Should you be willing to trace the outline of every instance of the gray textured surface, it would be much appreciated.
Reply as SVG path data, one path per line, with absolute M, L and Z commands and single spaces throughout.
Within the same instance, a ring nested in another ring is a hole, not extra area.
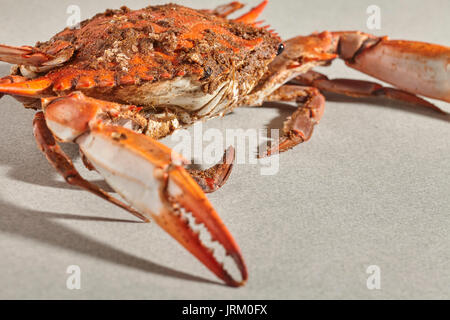
M 6 97 L 0 100 L 0 125 L 2 138 L 0 144 L 0 298 L 223 298 L 227 299 L 254 298 L 294 299 L 313 298 L 450 298 L 450 133 L 449 118 L 388 101 L 360 100 L 331 97 L 323 120 L 311 141 L 281 156 L 279 174 L 269 177 L 260 176 L 258 166 L 242 165 L 236 167 L 228 184 L 220 191 L 209 197 L 241 246 L 249 268 L 250 279 L 246 287 L 234 290 L 221 285 L 206 269 L 154 224 L 148 225 L 137 223 L 124 212 L 82 191 L 66 186 L 38 151 L 33 140 L 31 125 L 33 112 L 25 110 L 13 99 Z M 382 29 L 376 32 L 398 38 L 420 40 L 450 45 L 450 1 L 286 1 L 273 1 L 263 16 L 285 38 L 318 30 L 358 29 L 366 32 L 366 7 L 372 3 L 382 8 Z M 2 0 L 0 14 L 2 25 L 0 42 L 14 45 L 31 44 L 38 40 L 45 40 L 65 26 L 67 5 L 80 4 L 84 19 L 106 8 L 116 8 L 125 3 L 134 9 L 148 4 L 149 0 L 45 1 Z M 241 109 L 226 118 L 208 122 L 204 128 L 258 128 L 279 126 L 289 111 L 270 107 L 261 109 Z M 382 273 L 382 290 L 370 292 L 366 287 L 366 267 L 373 264 L 380 266 Z M 66 267 L 73 263 L 82 268 L 82 290 L 66 290 Z M 368 78 L 346 68 L 340 61 L 326 70 L 329 75 Z M 181 1 L 196 8 L 211 7 L 223 1 Z M 0 74 L 7 74 L 8 66 L 0 63 Z M 76 154 L 75 147 L 64 148 L 72 155 Z M 437 103 L 449 112 L 449 104 Z M 88 173 L 88 177 L 98 181 L 98 176 Z

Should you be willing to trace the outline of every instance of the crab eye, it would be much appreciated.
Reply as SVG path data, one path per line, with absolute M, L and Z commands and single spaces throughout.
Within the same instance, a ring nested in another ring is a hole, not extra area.
M 278 47 L 277 55 L 280 55 L 284 52 L 285 46 L 282 42 Z
M 204 70 L 204 74 L 202 78 L 199 80 L 205 80 L 207 79 L 212 75 L 213 71 L 210 67 L 206 67 Z

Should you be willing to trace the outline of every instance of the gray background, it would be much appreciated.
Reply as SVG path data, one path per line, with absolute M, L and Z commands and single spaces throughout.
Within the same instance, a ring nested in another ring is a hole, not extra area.
M 235 299 L 258 298 L 284 299 L 323 298 L 450 298 L 450 166 L 449 117 L 399 103 L 369 99 L 360 100 L 329 96 L 326 113 L 312 140 L 280 156 L 280 172 L 274 176 L 261 176 L 257 165 L 236 166 L 228 185 L 209 197 L 242 248 L 251 277 L 245 288 L 233 289 L 220 284 L 210 272 L 154 224 L 147 225 L 139 223 L 125 212 L 87 193 L 68 186 L 56 174 L 36 148 L 31 127 L 33 113 L 8 96 L 0 100 L 0 125 L 2 138 L 0 144 L 0 298 L 164 298 L 216 298 Z M 374 34 L 450 45 L 450 1 L 380 1 L 299 1 L 288 1 L 272 1 L 263 16 L 284 38 L 324 30 L 356 29 L 368 32 L 366 8 L 371 4 L 381 6 L 383 27 Z M 83 20 L 107 8 L 117 8 L 124 4 L 137 9 L 150 4 L 149 0 L 46 1 L 2 0 L 0 14 L 2 25 L 0 42 L 14 45 L 33 44 L 38 40 L 45 40 L 65 27 L 67 6 L 74 3 L 81 7 Z M 269 105 L 260 109 L 242 108 L 226 118 L 209 121 L 203 128 L 272 128 L 280 126 L 290 109 Z M 66 290 L 66 267 L 71 264 L 80 265 L 82 272 L 82 290 Z M 379 265 L 382 273 L 382 290 L 369 291 L 366 287 L 366 268 L 370 265 Z M 332 67 L 323 70 L 329 75 L 364 79 L 368 78 L 337 61 Z M 224 1 L 178 1 L 197 8 L 210 8 Z M 65 150 L 81 164 L 74 147 L 69 145 Z M 0 63 L 0 73 L 6 75 L 10 67 Z M 440 106 L 450 112 L 449 104 L 436 102 Z M 86 173 L 94 181 L 101 179 L 96 174 Z M 247 1 L 252 6 L 256 1 Z

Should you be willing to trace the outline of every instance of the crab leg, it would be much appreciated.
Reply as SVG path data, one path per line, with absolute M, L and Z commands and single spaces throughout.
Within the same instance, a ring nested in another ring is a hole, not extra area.
M 72 44 L 69 42 L 59 40 L 52 43 L 52 47 L 45 51 L 34 47 L 28 46 L 17 47 L 0 44 L 0 60 L 8 63 L 27 66 L 33 66 L 35 71 L 40 71 L 41 67 L 53 67 L 62 64 L 71 58 L 75 50 Z
M 76 92 L 65 97 L 42 99 L 46 122 L 51 131 L 62 141 L 77 143 L 84 155 L 114 190 L 118 192 L 123 198 L 147 218 L 152 218 L 165 230 L 215 274 L 229 285 L 238 286 L 245 284 L 248 276 L 246 267 L 239 247 L 210 203 L 201 188 L 183 167 L 185 160 L 170 149 L 149 137 L 118 126 L 108 125 L 103 122 L 106 112 L 114 113 L 120 105 L 86 97 L 82 93 Z M 231 274 L 223 265 L 221 259 L 226 260 L 226 256 L 230 256 L 238 270 L 239 275 Z M 203 224 L 205 229 L 198 228 L 210 236 L 212 243 L 201 241 L 197 228 Z M 223 250 L 224 257 L 219 257 L 219 253 L 212 250 L 213 246 L 219 246 L 218 250 Z
M 28 81 L 29 79 L 25 77 L 14 75 L 10 75 L 5 77 L 4 77 L 0 79 L 0 86 L 1 84 L 5 84 L 18 83 Z
M 25 81 L 26 78 L 14 76 L 11 80 L 11 76 L 0 80 L 0 94 L 7 94 L 15 96 L 32 97 L 38 98 L 40 94 L 52 86 L 52 81 L 45 77 Z M 6 79 L 3 81 L 1 80 Z
M 450 102 L 450 48 L 432 44 L 407 41 L 398 41 L 390 40 L 386 37 L 381 38 L 355 31 L 348 32 L 326 32 L 293 38 L 285 42 L 285 51 L 271 63 L 264 82 L 244 102 L 249 105 L 261 105 L 263 101 L 291 101 L 304 102 L 285 123 L 283 134 L 278 144 L 267 151 L 262 156 L 284 151 L 310 138 L 314 126 L 321 118 L 324 108 L 324 99 L 317 89 L 310 87 L 299 87 L 283 84 L 295 79 L 301 83 L 324 90 L 354 96 L 383 96 L 427 107 L 443 113 L 439 108 L 414 95 L 418 94 Z M 336 58 L 341 58 L 351 67 L 393 84 L 400 89 L 386 88 L 372 82 L 342 79 L 330 80 L 320 74 L 309 72 L 313 67 L 328 65 Z
M 269 156 L 278 153 L 283 152 L 293 147 L 310 139 L 315 125 L 318 124 L 323 114 L 325 106 L 325 99 L 316 88 L 291 85 L 284 85 L 268 97 L 266 101 L 294 101 L 300 104 L 297 109 L 288 119 L 284 124 L 283 133 L 279 140 L 279 143 L 273 146 L 260 156 L 262 157 Z
M 48 54 L 43 52 L 36 48 L 28 46 L 16 47 L 4 45 L 0 45 L 0 61 L 2 61 L 13 64 L 24 65 L 40 66 L 44 63 L 54 59 L 54 57 Z
M 205 193 L 211 193 L 216 191 L 224 185 L 228 179 L 231 173 L 235 157 L 235 150 L 231 145 L 226 151 L 223 157 L 222 162 L 206 170 L 199 170 L 193 169 L 187 170 L 190 174 L 199 185 Z
M 353 68 L 379 79 L 387 82 L 405 91 L 418 94 L 429 97 L 450 102 L 450 48 L 438 45 L 420 42 L 396 40 L 390 40 L 386 37 L 379 39 L 373 45 L 368 35 L 356 33 L 350 34 L 344 33 L 344 37 L 338 33 L 334 34 L 341 36 L 341 41 L 343 45 L 348 42 L 352 44 L 355 40 L 360 42 L 366 37 L 359 51 L 355 51 L 351 57 L 350 56 L 354 48 L 341 51 L 341 57 L 344 55 L 347 65 Z M 364 42 L 366 43 L 369 41 L 368 47 L 364 49 Z
M 2 85 L 14 83 L 24 82 L 28 80 L 27 78 L 21 76 L 17 76 L 11 75 L 0 79 L 0 86 Z M 2 94 L 0 90 L 0 99 L 4 94 L 3 92 Z
M 56 67 L 61 65 L 72 57 L 75 51 L 75 47 L 69 42 L 60 40 L 53 42 L 51 47 L 44 51 L 34 47 L 27 46 L 15 47 L 4 45 L 0 45 L 0 61 L 9 62 L 7 63 L 17 64 L 20 71 L 23 75 L 30 78 L 34 78 L 38 76 L 38 73 L 46 72 Z
M 35 116 L 33 123 L 34 134 L 39 148 L 46 156 L 51 165 L 63 176 L 67 183 L 71 185 L 77 186 L 90 192 L 124 209 L 145 222 L 149 222 L 149 219 L 129 206 L 111 196 L 105 191 L 81 177 L 70 159 L 62 150 L 56 142 L 54 137 L 50 130 L 49 130 L 45 121 L 44 114 L 41 112 L 37 112 Z
M 415 95 L 405 91 L 394 88 L 384 87 L 374 82 L 349 79 L 328 79 L 328 77 L 320 73 L 314 71 L 310 71 L 295 78 L 294 83 L 302 85 L 312 86 L 317 88 L 323 92 L 329 92 L 358 98 L 363 97 L 378 97 L 383 96 L 395 100 L 409 103 L 432 109 L 445 114 L 446 113 L 433 104 Z
M 205 11 L 213 14 L 219 17 L 225 18 L 236 11 L 240 9 L 245 6 L 243 4 L 237 1 L 233 1 L 233 2 L 226 4 L 220 6 L 213 10 L 203 10 Z
M 344 60 L 348 66 L 387 82 L 404 91 L 450 102 L 450 47 L 420 42 L 397 40 L 390 40 L 386 37 L 377 37 L 357 31 L 349 31 L 347 32 L 325 32 L 304 37 L 302 36 L 291 39 L 286 42 L 286 51 L 283 57 L 276 62 L 291 70 L 290 74 L 293 78 L 307 71 L 304 66 L 309 63 L 309 68 L 318 65 L 323 65 L 338 57 Z
M 234 19 L 235 22 L 248 23 L 246 24 L 254 23 L 258 17 L 263 11 L 268 4 L 268 0 L 263 0 L 259 5 L 253 8 L 247 13 L 243 15 L 238 18 Z

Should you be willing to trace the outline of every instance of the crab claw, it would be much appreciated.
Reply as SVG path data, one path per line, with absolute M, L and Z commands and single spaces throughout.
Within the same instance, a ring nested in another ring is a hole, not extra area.
M 199 186 L 182 166 L 185 161 L 180 156 L 173 153 L 169 148 L 150 138 L 121 127 L 97 125 L 88 133 L 83 135 L 76 140 L 83 153 L 111 186 L 115 190 L 133 206 L 143 214 L 151 218 L 221 279 L 231 286 L 242 286 L 248 278 L 245 264 L 240 250 L 237 244 Z M 235 280 L 218 259 L 210 245 L 217 246 L 213 241 L 217 242 L 223 250 L 223 254 L 232 258 L 239 270 L 241 279 Z M 211 239 L 209 244 L 200 239 L 200 231 L 209 234 Z
M 96 169 L 113 189 L 135 209 L 146 217 L 154 220 L 166 231 L 222 280 L 232 287 L 244 285 L 248 277 L 246 266 L 239 247 L 200 187 L 184 168 L 187 161 L 166 146 L 147 136 L 119 126 L 112 125 L 105 123 L 106 113 L 113 114 L 120 108 L 130 108 L 118 104 L 90 98 L 78 91 L 67 96 L 41 99 L 47 126 L 60 141 L 77 143 L 92 167 Z

